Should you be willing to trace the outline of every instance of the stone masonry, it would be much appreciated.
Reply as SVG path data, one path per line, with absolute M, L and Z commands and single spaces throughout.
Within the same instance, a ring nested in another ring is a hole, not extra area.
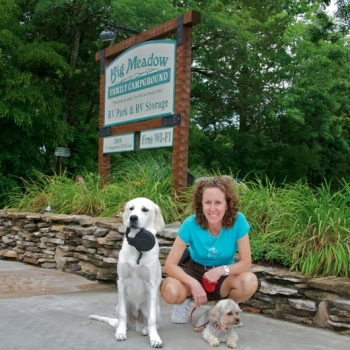
M 116 266 L 124 235 L 125 228 L 119 219 L 109 219 L 78 215 L 63 215 L 17 212 L 9 210 L 0 210 L 0 258 L 16 259 L 25 263 L 33 264 L 43 268 L 56 269 L 81 275 L 89 279 L 107 282 L 116 283 Z M 254 265 L 251 270 L 258 276 L 260 288 L 251 299 L 240 305 L 244 311 L 264 314 L 272 317 L 323 328 L 328 328 L 345 335 L 350 335 L 350 279 L 345 278 L 327 277 L 311 278 L 286 269 L 281 269 Z M 160 248 L 159 256 L 162 267 L 181 223 L 177 222 L 167 225 L 163 231 L 158 234 L 158 240 Z

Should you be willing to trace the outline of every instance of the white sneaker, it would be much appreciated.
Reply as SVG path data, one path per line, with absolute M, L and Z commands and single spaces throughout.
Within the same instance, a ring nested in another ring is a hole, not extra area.
M 184 324 L 188 322 L 189 320 L 188 311 L 191 310 L 190 301 L 190 299 L 186 299 L 183 303 L 179 305 L 175 305 L 173 311 L 171 315 L 171 322 L 173 323 L 180 324 Z

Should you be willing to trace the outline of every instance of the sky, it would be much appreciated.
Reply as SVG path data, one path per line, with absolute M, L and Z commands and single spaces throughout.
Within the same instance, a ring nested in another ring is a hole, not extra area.
M 335 14 L 334 13 L 337 9 L 337 5 L 336 7 L 335 2 L 337 1 L 333 0 L 331 1 L 331 5 L 328 7 L 327 12 L 331 14 Z

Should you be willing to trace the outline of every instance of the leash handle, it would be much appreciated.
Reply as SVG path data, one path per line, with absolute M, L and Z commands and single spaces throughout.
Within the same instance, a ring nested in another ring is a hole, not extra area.
M 193 327 L 195 328 L 199 328 L 203 327 L 211 321 L 208 321 L 203 324 L 199 326 L 195 326 L 192 321 L 192 316 L 194 312 L 196 309 L 196 307 L 194 307 L 191 312 L 190 317 L 190 321 Z

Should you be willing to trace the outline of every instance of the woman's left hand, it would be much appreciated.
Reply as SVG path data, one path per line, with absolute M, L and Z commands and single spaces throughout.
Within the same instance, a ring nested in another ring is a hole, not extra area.
M 219 280 L 219 279 L 223 274 L 223 267 L 215 267 L 205 272 L 204 277 L 205 278 L 211 283 L 213 283 Z

